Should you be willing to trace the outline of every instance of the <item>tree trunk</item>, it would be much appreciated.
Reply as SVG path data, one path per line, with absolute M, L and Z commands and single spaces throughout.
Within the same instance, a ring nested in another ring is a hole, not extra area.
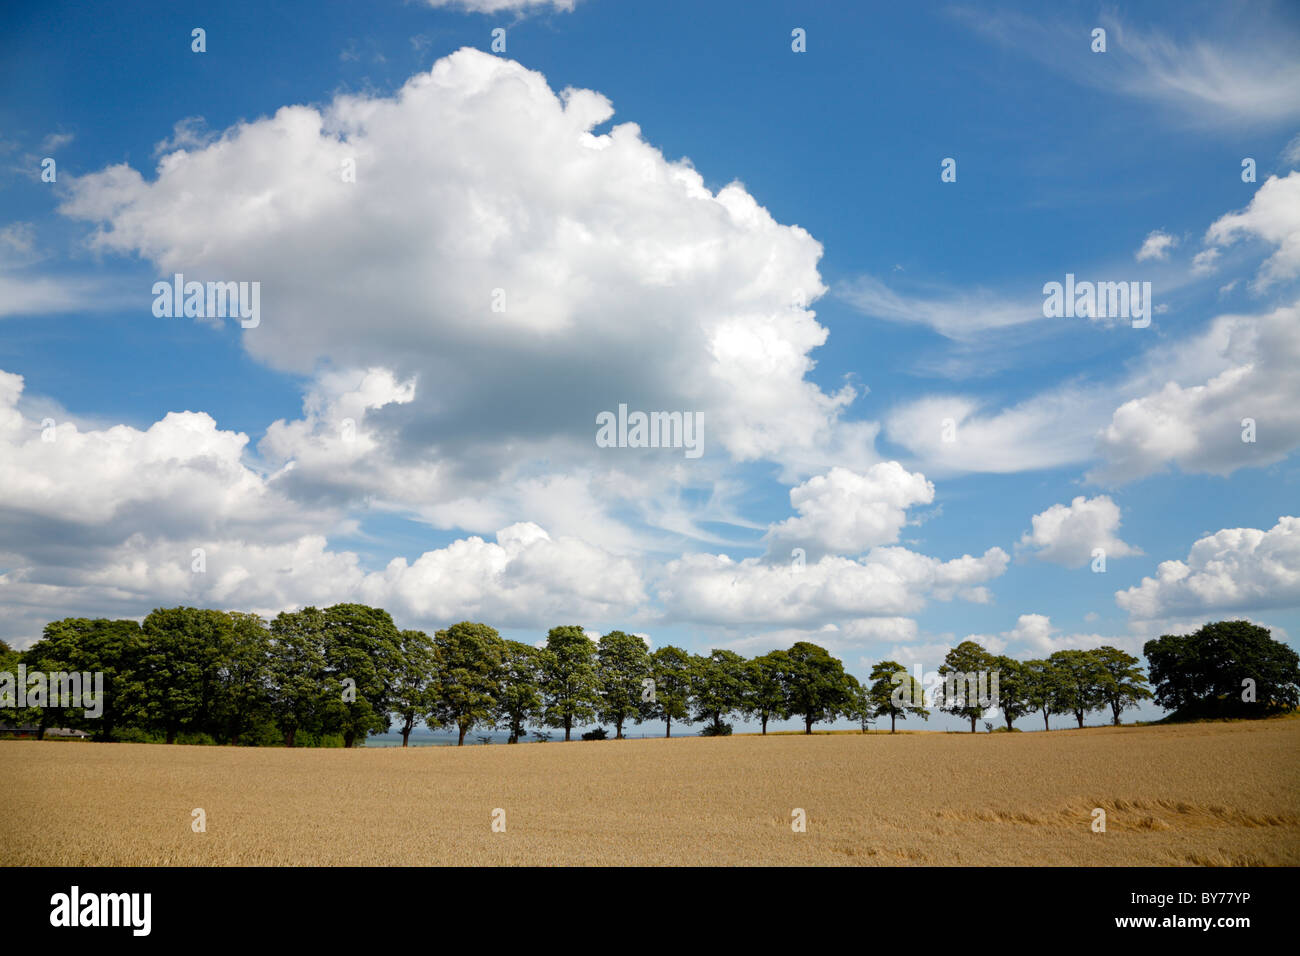
M 344 736 L 344 747 L 348 749 L 352 748 L 356 739 L 356 733 L 353 731 L 345 731 Z
M 971 732 L 976 734 L 976 722 L 977 718 L 974 716 L 970 716 L 971 728 Z
M 767 731 L 768 716 L 765 714 L 761 716 L 762 731 L 762 735 L 766 735 Z
M 457 746 L 463 746 L 466 733 L 468 729 L 466 725 L 461 724 L 457 726 L 459 731 L 458 742 Z
M 616 739 L 623 740 L 623 723 L 621 719 L 620 721 L 616 722 Z
M 1120 709 L 1116 706 L 1112 705 L 1113 715 L 1113 726 L 1120 726 Z
M 571 723 L 572 719 L 570 716 L 566 716 L 564 721 L 565 741 L 569 742 L 571 738 Z
M 666 721 L 666 730 L 665 737 L 668 738 L 671 736 L 671 718 L 667 716 Z
M 1043 714 L 1045 727 L 1045 731 L 1050 731 L 1049 716 L 1048 710 L 1044 709 Z
M 292 749 L 295 745 L 296 737 L 296 728 L 289 728 L 285 733 L 285 746 Z
M 891 710 L 891 734 L 896 733 L 896 713 Z
M 166 733 L 166 744 L 174 744 L 177 734 L 176 728 L 172 726 L 168 726 Z
M 402 747 L 408 747 L 408 741 L 411 730 L 410 724 L 409 723 L 403 727 L 402 734 Z
M 1084 713 L 1081 711 L 1076 711 L 1076 716 L 1078 723 L 1079 729 L 1083 729 L 1084 723 Z
M 811 735 L 812 730 L 812 726 L 814 721 L 811 715 L 805 717 L 806 730 L 805 731 L 806 735 Z
M 1006 720 L 1007 726 L 1009 732 L 1013 730 L 1013 724 L 1012 719 L 1004 710 L 1004 716 Z

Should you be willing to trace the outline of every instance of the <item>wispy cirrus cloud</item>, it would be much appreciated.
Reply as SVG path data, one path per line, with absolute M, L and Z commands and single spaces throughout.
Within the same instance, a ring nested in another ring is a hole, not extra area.
M 1201 35 L 1184 37 L 1127 22 L 1112 12 L 1102 13 L 1094 22 L 1038 19 L 1014 12 L 959 7 L 951 12 L 978 32 L 1094 87 L 1168 107 L 1193 125 L 1242 125 L 1287 122 L 1300 117 L 1300 60 L 1294 53 L 1300 46 L 1300 29 L 1295 21 L 1272 15 L 1266 6 L 1250 17 L 1224 14 L 1217 23 L 1204 16 Z M 1099 26 L 1107 31 L 1105 54 L 1091 51 L 1091 31 Z
M 932 289 L 913 295 L 898 291 L 873 276 L 865 275 L 839 285 L 835 290 L 838 297 L 866 315 L 894 322 L 915 324 L 925 326 L 950 339 L 965 340 L 988 330 L 1020 325 L 1043 318 L 1041 297 L 1027 297 L 1022 301 L 982 290 L 964 291 Z

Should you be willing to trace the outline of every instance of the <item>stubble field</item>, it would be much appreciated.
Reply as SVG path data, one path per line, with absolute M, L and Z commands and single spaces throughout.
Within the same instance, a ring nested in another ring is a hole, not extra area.
M 0 864 L 9 865 L 901 865 L 1300 865 L 1300 719 L 1278 721 L 1011 734 L 849 734 L 557 743 L 504 746 L 291 750 L 17 741 L 0 742 Z M 192 810 L 206 812 L 206 832 L 192 832 Z M 1106 832 L 1092 832 L 1095 807 L 1106 811 Z M 791 829 L 794 809 L 806 813 L 806 833 Z M 491 828 L 497 810 L 504 811 L 504 833 Z

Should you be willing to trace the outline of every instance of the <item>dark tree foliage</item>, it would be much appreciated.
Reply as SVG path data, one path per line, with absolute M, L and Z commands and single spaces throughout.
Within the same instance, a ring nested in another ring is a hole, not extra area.
M 1146 643 L 1143 650 L 1148 659 L 1150 677 L 1155 686 L 1155 701 L 1177 720 L 1213 717 L 1263 717 L 1296 708 L 1300 689 L 1300 656 L 1292 648 L 1273 639 L 1269 629 L 1240 620 L 1208 623 L 1191 635 L 1166 635 Z

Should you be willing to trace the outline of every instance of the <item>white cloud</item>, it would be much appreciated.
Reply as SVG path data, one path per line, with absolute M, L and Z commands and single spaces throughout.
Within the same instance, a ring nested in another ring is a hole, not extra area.
M 1148 234 L 1135 256 L 1137 261 L 1156 260 L 1164 260 L 1168 258 L 1169 251 L 1179 242 L 1177 237 L 1159 230 L 1155 230 Z
M 1160 563 L 1155 577 L 1144 577 L 1140 585 L 1116 593 L 1116 603 L 1135 618 L 1146 619 L 1235 610 L 1300 607 L 1300 518 L 1284 516 L 1268 531 L 1251 528 L 1225 529 L 1199 539 L 1192 547 L 1186 561 L 1172 560 Z
M 885 433 L 889 439 L 915 454 L 926 471 L 941 474 L 971 471 L 1006 473 L 1072 464 L 1087 460 L 1092 454 L 1095 431 L 1114 407 L 1111 391 L 1067 385 L 1035 396 L 1016 405 L 1000 410 L 985 410 L 976 397 L 932 395 L 897 407 L 886 416 Z
M 669 619 L 718 624 L 791 624 L 807 628 L 834 620 L 874 616 L 893 617 L 915 613 L 931 598 L 947 601 L 957 597 L 984 604 L 990 598 L 984 584 L 1004 573 L 1009 557 L 1001 548 L 991 548 L 978 558 L 968 555 L 947 562 L 899 547 L 875 548 L 860 560 L 830 556 L 799 569 L 784 564 L 770 565 L 753 558 L 736 561 L 723 554 L 690 554 L 668 564 L 657 592 Z
M 909 472 L 896 462 L 880 462 L 862 474 L 843 468 L 835 468 L 791 489 L 790 500 L 797 515 L 772 526 L 767 535 L 770 553 L 783 558 L 795 547 L 802 547 L 818 556 L 822 553 L 841 554 L 858 554 L 874 546 L 894 543 L 907 520 L 907 509 L 916 504 L 930 504 L 934 498 L 934 487 L 922 474 Z
M 1255 23 L 1256 31 L 1240 43 L 1231 42 L 1234 37 L 1180 41 L 1154 30 L 1138 32 L 1110 16 L 1103 16 L 1117 50 L 1128 58 L 1121 61 L 1113 83 L 1128 93 L 1179 107 L 1188 112 L 1233 123 L 1284 121 L 1300 115 L 1300 63 L 1294 57 L 1295 29 L 1279 24 Z
M 1043 316 L 1041 298 L 1019 301 L 1003 298 L 981 290 L 967 293 L 947 291 L 928 295 L 907 295 L 897 292 L 872 276 L 862 276 L 838 288 L 835 294 L 866 315 L 895 322 L 919 324 L 930 328 L 950 339 L 965 340 L 991 329 L 999 329 L 1041 320 Z
M 7 610 L 0 637 L 29 641 L 46 621 L 74 614 L 140 616 L 154 606 L 186 603 L 246 609 L 269 614 L 292 606 L 353 600 L 384 606 L 407 625 L 434 627 L 465 618 L 486 618 L 501 626 L 533 626 L 575 616 L 593 624 L 633 617 L 647 598 L 634 560 L 570 536 L 553 536 L 533 523 L 517 523 L 498 531 L 495 543 L 474 536 L 425 552 L 412 561 L 398 556 L 380 570 L 366 570 L 356 552 L 331 550 L 325 533 L 356 533 L 355 525 L 329 504 L 309 505 L 289 493 L 286 469 L 267 476 L 244 464 L 247 435 L 223 430 L 205 413 L 172 413 L 142 431 L 125 425 L 90 430 L 68 420 L 46 427 L 19 412 L 23 377 L 0 371 L 0 557 L 0 602 Z M 337 394 L 319 409 L 327 417 L 409 399 L 409 389 L 382 373 L 338 384 Z M 301 423 L 280 423 L 279 440 L 290 445 L 302 438 Z
M 1096 548 L 1104 549 L 1107 560 L 1142 553 L 1121 540 L 1117 534 L 1121 520 L 1119 507 L 1106 494 L 1089 499 L 1078 495 L 1069 505 L 1057 504 L 1032 517 L 1032 531 L 1024 534 L 1020 541 L 1021 546 L 1031 549 L 1038 559 L 1069 567 L 1080 567 L 1089 563 Z
M 873 425 L 839 422 L 857 390 L 848 385 L 828 393 L 806 379 L 828 334 L 806 306 L 826 291 L 816 267 L 823 249 L 803 228 L 778 224 L 738 182 L 712 193 L 688 161 L 669 162 L 628 122 L 594 134 L 614 113 L 608 99 L 590 90 L 551 91 L 544 76 L 504 58 L 464 48 L 411 79 L 394 97 L 340 96 L 322 110 L 297 105 L 226 130 L 213 142 L 165 154 L 152 181 L 124 164 L 71 181 L 63 213 L 96 222 L 95 249 L 145 256 L 162 275 L 261 281 L 261 326 L 238 333 L 252 356 L 278 369 L 304 374 L 320 367 L 389 370 L 397 381 L 425 381 L 411 402 L 379 415 L 397 430 L 392 451 L 491 470 L 519 461 L 520 444 L 546 455 L 559 440 L 586 465 L 611 459 L 594 446 L 595 414 L 627 401 L 631 407 L 703 413 L 706 456 L 776 461 L 807 474 L 838 464 L 864 469 L 875 462 Z M 195 230 L 194 222 L 222 221 L 222 230 Z M 344 182 L 342 168 L 356 162 L 356 182 Z M 494 289 L 504 295 L 504 311 L 493 311 Z
M 1177 341 L 1161 341 L 1133 361 L 1126 375 L 1114 382 L 1067 382 L 1003 408 L 987 407 L 979 396 L 931 395 L 893 408 L 885 418 L 885 435 L 915 456 L 911 464 L 933 477 L 962 473 L 1007 473 L 1097 461 L 1086 477 L 1093 483 L 1114 484 L 1134 480 L 1176 464 L 1185 471 L 1227 475 L 1240 467 L 1259 467 L 1276 463 L 1300 445 L 1300 378 L 1291 373 L 1300 361 L 1300 302 L 1261 315 L 1220 315 L 1198 333 Z M 1244 419 L 1256 421 L 1255 441 L 1243 441 Z
M 1262 316 L 1220 316 L 1186 350 L 1201 355 L 1202 374 L 1210 376 L 1197 382 L 1190 372 L 1185 377 L 1187 386 L 1168 379 L 1161 387 L 1120 404 L 1099 436 L 1099 449 L 1105 461 L 1088 475 L 1091 480 L 1108 482 L 1125 481 L 1151 474 L 1173 462 L 1185 471 L 1226 475 L 1242 467 L 1267 465 L 1285 458 L 1300 442 L 1300 378 L 1293 373 L 1300 364 L 1300 307 L 1299 303 Z M 1255 421 L 1254 441 L 1242 440 L 1247 437 L 1246 418 Z
M 1192 271 L 1193 275 L 1205 275 L 1211 273 L 1217 268 L 1216 263 L 1221 254 L 1218 248 L 1208 248 L 1196 254 L 1193 258 Z
M 68 145 L 76 138 L 74 133 L 57 132 L 49 134 L 43 138 L 40 147 L 41 152 L 47 155 L 52 154 L 56 152 L 63 147 Z
M 1297 134 L 1287 143 L 1282 152 L 1281 159 L 1286 163 L 1294 167 L 1300 165 L 1300 134 Z
M 1007 646 L 1014 649 L 1014 656 L 1022 659 L 1046 657 L 1059 650 L 1076 649 L 1092 649 L 1104 646 L 1112 646 L 1139 656 L 1144 638 L 1136 633 L 1114 636 L 1086 633 L 1065 634 L 1052 624 L 1048 616 L 1040 614 L 1022 614 L 1018 618 L 1016 627 L 1002 634 Z
M 1211 247 L 1196 257 L 1196 263 L 1200 265 L 1203 256 L 1209 256 L 1211 261 L 1218 256 L 1218 247 L 1230 244 L 1243 236 L 1258 238 L 1277 247 L 1270 257 L 1264 262 L 1253 284 L 1260 291 L 1274 284 L 1300 275 L 1300 170 L 1282 178 L 1272 176 L 1260 187 L 1245 210 L 1223 216 L 1208 228 L 1205 240 Z
M 1300 115 L 1300 66 L 1293 53 L 1300 40 L 1292 20 L 1271 16 L 1265 9 L 1259 17 L 1243 18 L 1225 10 L 1218 21 L 1201 18 L 1200 36 L 1178 38 L 1155 29 L 1138 29 L 1105 12 L 1097 20 L 1057 19 L 1047 23 L 1014 12 L 955 7 L 954 12 L 978 30 L 1010 48 L 1029 55 L 1076 80 L 1106 90 L 1156 103 L 1189 124 L 1237 127 L 1291 121 Z M 1091 52 L 1091 30 L 1099 24 L 1107 30 L 1107 52 L 1102 56 Z

